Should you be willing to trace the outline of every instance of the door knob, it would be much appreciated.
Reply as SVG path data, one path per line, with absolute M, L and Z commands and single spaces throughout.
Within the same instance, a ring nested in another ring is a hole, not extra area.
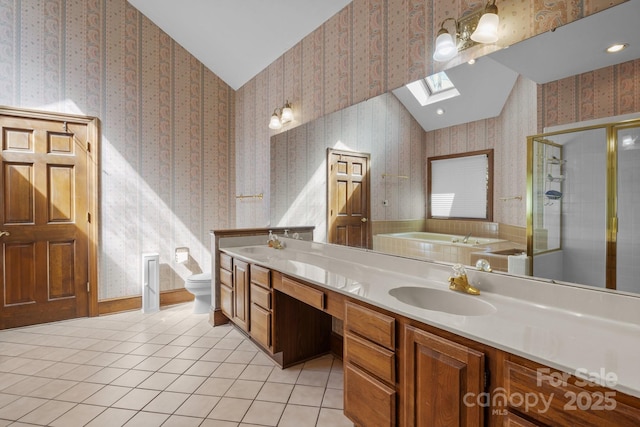
M 365 217 L 361 218 L 361 222 L 363 223 L 366 223 L 367 222 L 367 218 L 363 218 Z
M 6 231 L 0 231 L 0 237 L 6 236 L 10 236 L 10 232 Z

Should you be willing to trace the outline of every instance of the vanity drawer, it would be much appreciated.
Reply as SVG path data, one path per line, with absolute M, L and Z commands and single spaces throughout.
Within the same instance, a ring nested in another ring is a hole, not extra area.
M 396 425 L 396 390 L 374 379 L 350 363 L 346 363 L 344 369 L 344 390 L 345 394 L 344 405 L 344 412 L 346 416 L 359 425 L 371 427 L 387 427 Z
M 229 287 L 229 288 L 233 288 L 233 282 L 232 275 L 231 271 L 226 270 L 221 268 L 219 272 L 220 274 L 220 280 L 221 284 L 223 284 Z
M 395 353 L 378 345 L 347 332 L 344 337 L 344 347 L 345 361 L 352 363 L 356 365 L 390 384 L 395 384 Z
M 570 427 L 575 425 L 596 427 L 603 426 L 636 426 L 640 417 L 640 409 L 629 406 L 616 399 L 617 392 L 611 389 L 595 386 L 582 388 L 587 381 L 573 377 L 567 381 L 562 381 L 569 376 L 553 369 L 534 369 L 509 361 L 505 361 L 505 387 L 510 408 L 531 418 L 549 425 Z M 535 403 L 526 399 L 521 399 L 522 396 L 539 396 Z M 548 402 L 548 409 L 544 404 L 543 400 Z
M 390 350 L 395 350 L 395 319 L 367 308 L 348 302 L 347 301 L 345 312 L 345 327 L 346 329 L 385 347 Z
M 296 299 L 321 310 L 324 310 L 325 306 L 325 296 L 323 292 L 310 287 L 284 276 L 283 275 L 281 283 L 277 283 L 276 289 Z
M 219 263 L 220 268 L 226 269 L 227 270 L 232 271 L 232 257 L 224 253 L 220 253 L 219 255 L 220 265 Z
M 270 271 L 269 269 L 256 265 L 251 264 L 251 281 L 268 289 L 271 289 Z
M 271 292 L 259 286 L 252 282 L 251 287 L 251 299 L 252 303 L 256 304 L 267 310 L 271 310 Z

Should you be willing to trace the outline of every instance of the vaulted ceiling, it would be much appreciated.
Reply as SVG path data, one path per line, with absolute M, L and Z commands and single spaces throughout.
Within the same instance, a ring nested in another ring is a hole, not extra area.
M 350 0 L 182 0 L 127 0 L 230 86 L 237 90 L 266 67 L 352 1 Z

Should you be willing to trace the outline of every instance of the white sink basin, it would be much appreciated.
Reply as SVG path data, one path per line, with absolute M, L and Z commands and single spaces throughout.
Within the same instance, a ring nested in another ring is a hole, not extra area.
M 268 247 L 269 246 L 251 246 L 249 247 L 242 247 L 237 249 L 238 252 L 244 254 L 249 257 L 255 259 L 265 260 L 270 257 L 273 257 L 279 255 L 277 252 L 281 250 Z
M 249 254 L 268 254 L 272 251 L 277 250 L 266 246 L 252 246 L 248 247 L 244 247 L 238 248 L 239 252 L 243 252 Z
M 496 309 L 493 305 L 474 296 L 457 293 L 453 291 L 428 288 L 413 286 L 404 286 L 390 290 L 389 294 L 402 302 L 416 307 L 458 315 L 469 316 L 480 316 L 495 313 Z

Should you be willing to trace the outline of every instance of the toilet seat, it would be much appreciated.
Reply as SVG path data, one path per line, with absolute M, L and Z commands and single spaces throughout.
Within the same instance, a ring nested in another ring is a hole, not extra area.
M 186 282 L 185 287 L 196 288 L 202 288 L 207 287 L 211 285 L 211 273 L 202 273 L 200 274 L 195 274 L 187 278 Z

